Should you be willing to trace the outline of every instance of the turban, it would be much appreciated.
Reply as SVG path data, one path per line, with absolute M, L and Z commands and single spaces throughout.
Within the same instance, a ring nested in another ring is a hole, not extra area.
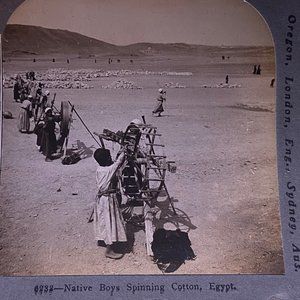
M 143 122 L 139 119 L 135 119 L 131 121 L 130 124 L 141 126 L 139 125 L 143 125 Z

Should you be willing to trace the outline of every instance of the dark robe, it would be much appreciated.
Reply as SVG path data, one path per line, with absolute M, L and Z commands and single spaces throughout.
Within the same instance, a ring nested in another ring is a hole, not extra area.
M 55 124 L 56 120 L 55 116 L 46 116 L 44 121 L 45 123 L 43 126 L 42 132 L 39 134 L 42 136 L 39 136 L 40 150 L 47 158 L 51 158 L 51 155 L 57 151 L 57 142 L 55 132 Z
M 40 122 L 35 125 L 34 132 L 37 136 L 36 146 L 41 147 L 42 143 L 43 135 L 43 129 L 44 123 Z
M 23 96 L 24 92 L 24 87 L 25 83 L 22 79 L 18 79 L 14 85 L 13 90 L 14 100 L 16 101 L 23 100 L 25 99 L 22 96 Z M 23 98 L 22 100 L 21 98 L 22 98 Z

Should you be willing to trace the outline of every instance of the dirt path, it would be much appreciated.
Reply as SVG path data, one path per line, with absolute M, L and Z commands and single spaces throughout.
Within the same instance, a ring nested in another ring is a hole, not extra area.
M 132 119 L 145 115 L 148 122 L 157 126 L 162 134 L 168 158 L 176 161 L 177 173 L 173 174 L 168 173 L 167 182 L 170 193 L 174 198 L 176 208 L 183 212 L 177 219 L 169 218 L 159 221 L 167 228 L 172 228 L 177 221 L 182 229 L 188 230 L 197 259 L 181 266 L 174 274 L 196 274 L 249 273 L 276 274 L 283 273 L 283 266 L 278 205 L 277 177 L 275 143 L 275 91 L 269 87 L 271 76 L 259 77 L 237 75 L 231 77 L 232 82 L 242 86 L 234 89 L 200 88 L 204 84 L 215 84 L 224 80 L 220 70 L 211 67 L 211 77 L 204 77 L 200 74 L 187 78 L 157 76 L 125 78 L 144 88 L 139 90 L 102 89 L 98 86 L 89 90 L 51 90 L 52 94 L 57 91 L 57 102 L 70 99 L 91 130 L 102 131 L 104 127 L 113 130 L 124 130 Z M 96 190 L 95 183 L 96 164 L 91 156 L 97 145 L 88 135 L 78 119 L 73 120 L 69 145 L 78 143 L 87 148 L 88 157 L 73 165 L 65 166 L 58 160 L 47 164 L 35 146 L 35 135 L 19 134 L 17 128 L 18 104 L 12 102 L 12 90 L 6 89 L 4 93 L 4 109 L 12 112 L 16 119 L 3 121 L 3 161 L 2 166 L 0 232 L 0 262 L 2 275 L 114 274 L 160 274 L 161 272 L 145 253 L 145 234 L 141 228 L 130 228 L 132 250 L 121 261 L 114 261 L 104 258 L 104 248 L 97 246 L 94 240 L 92 224 L 87 223 Z M 165 117 L 157 118 L 151 116 L 157 89 L 162 84 L 171 81 L 187 85 L 186 89 L 168 89 Z M 248 110 L 248 106 L 258 106 L 269 110 Z M 108 79 L 100 82 L 113 82 L 115 78 Z M 166 198 L 162 197 L 158 200 L 163 203 Z M 239 69 L 238 64 L 230 69 Z

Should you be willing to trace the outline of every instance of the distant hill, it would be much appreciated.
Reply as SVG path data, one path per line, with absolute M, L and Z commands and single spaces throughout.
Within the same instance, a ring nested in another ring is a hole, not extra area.
M 108 43 L 70 31 L 57 29 L 51 29 L 35 26 L 10 24 L 6 26 L 3 37 L 3 46 L 4 56 L 38 55 L 49 54 L 65 54 L 88 55 L 107 54 L 112 56 L 117 55 L 136 55 L 140 56 L 144 55 L 165 54 L 206 54 L 215 55 L 235 53 L 242 53 L 252 56 L 265 55 L 274 55 L 274 49 L 271 47 L 224 47 L 197 45 L 191 45 L 183 43 L 170 43 L 166 44 L 158 43 L 138 43 L 125 46 L 119 46 Z
M 3 45 L 4 55 L 33 54 L 61 53 L 92 54 L 100 51 L 106 53 L 118 53 L 118 47 L 114 45 L 95 39 L 76 33 L 65 30 L 55 29 L 49 29 L 37 26 L 19 25 L 13 25 L 11 24 L 6 26 L 3 37 Z

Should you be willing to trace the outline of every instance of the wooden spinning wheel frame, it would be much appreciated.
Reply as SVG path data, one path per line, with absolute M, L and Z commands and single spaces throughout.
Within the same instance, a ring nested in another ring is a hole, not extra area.
M 127 159 L 125 166 L 122 169 L 119 179 L 122 194 L 127 198 L 129 207 L 131 203 L 138 204 L 143 207 L 144 222 L 145 226 L 147 254 L 152 255 L 151 245 L 153 238 L 154 227 L 153 226 L 153 218 L 155 214 L 155 204 L 160 193 L 164 192 L 167 196 L 175 215 L 176 213 L 165 183 L 166 171 L 170 169 L 171 162 L 167 161 L 166 156 L 163 150 L 165 146 L 164 144 L 157 142 L 157 137 L 162 137 L 157 131 L 157 127 L 145 123 L 140 125 L 134 124 L 130 124 L 123 135 L 119 138 L 114 134 L 112 135 L 93 133 L 98 136 L 102 145 L 104 146 L 103 138 L 105 140 L 117 142 L 126 149 Z M 107 129 L 103 131 L 107 133 Z

